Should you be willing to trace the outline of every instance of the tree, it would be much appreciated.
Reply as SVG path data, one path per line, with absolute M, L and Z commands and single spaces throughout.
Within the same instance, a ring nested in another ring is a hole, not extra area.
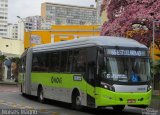
M 131 38 L 132 38 L 150 47 L 152 40 L 153 20 L 157 20 L 160 19 L 160 0 L 103 0 L 102 5 L 103 6 L 101 10 L 102 12 L 105 8 L 106 9 L 108 20 L 109 18 L 109 21 L 104 23 L 102 27 L 101 34 L 102 35 L 121 36 L 126 37 L 128 32 L 130 31 L 134 31 L 139 30 L 139 32 L 133 34 Z M 155 43 L 160 50 L 160 32 L 158 31 L 154 31 L 156 32 Z M 156 30 L 160 29 L 160 23 L 156 23 Z M 146 32 L 142 34 L 140 31 L 146 31 Z
M 152 68 L 155 75 L 160 75 L 160 59 Z M 160 54 L 156 54 L 156 56 L 160 57 Z
M 18 57 L 13 58 L 11 60 L 12 62 L 11 67 L 11 71 L 13 75 L 13 77 L 15 80 L 15 82 L 18 82 L 18 72 L 20 60 Z
M 3 63 L 6 57 L 3 55 L 1 55 L 0 58 L 0 80 L 2 80 L 3 76 Z

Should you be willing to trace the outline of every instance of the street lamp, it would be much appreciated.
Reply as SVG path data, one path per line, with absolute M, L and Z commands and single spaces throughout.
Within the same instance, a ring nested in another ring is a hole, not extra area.
M 25 23 L 23 19 L 19 16 L 16 17 L 21 20 L 23 22 L 24 26 L 24 31 L 25 29 Z
M 24 20 L 19 16 L 16 17 L 21 20 L 21 22 L 23 22 L 23 25 L 24 25 L 23 29 L 24 29 L 24 32 L 23 33 L 27 30 L 25 30 L 25 23 Z M 20 31 L 20 39 L 21 39 L 21 31 Z M 24 37 L 23 35 L 22 37 Z M 21 30 L 21 29 L 20 29 Z
M 19 16 L 16 17 L 21 20 L 23 22 L 24 26 L 24 32 L 29 32 L 29 34 L 30 34 L 30 31 L 29 29 L 26 29 L 25 25 L 25 21 Z M 30 35 L 29 35 L 29 48 L 31 45 L 31 40 L 30 42 L 31 38 L 31 35 Z M 24 37 L 24 36 L 23 35 L 23 37 Z

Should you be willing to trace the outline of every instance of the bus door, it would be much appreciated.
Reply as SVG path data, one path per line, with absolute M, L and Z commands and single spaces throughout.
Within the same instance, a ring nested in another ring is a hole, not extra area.
M 25 73 L 26 73 L 24 77 L 25 77 L 24 79 L 25 81 L 25 85 L 24 83 L 25 87 L 25 93 L 27 94 L 31 94 L 31 72 L 32 58 L 32 48 L 31 48 L 29 49 L 28 49 L 26 57 L 26 64 Z
M 96 93 L 95 89 L 95 85 L 96 81 L 95 83 L 96 68 L 96 49 L 94 48 L 90 48 L 88 49 L 87 58 L 87 72 L 86 76 L 87 78 L 87 83 L 86 87 L 87 91 L 87 106 L 89 107 L 93 107 L 94 109 L 95 105 L 95 91 Z
M 95 105 L 95 97 L 94 99 L 95 95 L 95 72 L 94 63 L 89 63 L 88 66 L 88 72 L 87 70 L 88 76 L 87 74 L 88 78 L 87 83 L 88 81 L 87 88 L 87 106 L 92 107 L 96 106 Z
M 21 78 L 21 87 L 22 93 L 29 94 L 31 93 L 31 87 L 30 89 L 31 85 L 31 66 L 32 60 L 31 62 L 32 58 L 32 49 L 28 49 L 22 57 L 21 59 L 22 59 L 21 63 L 22 61 L 21 67 L 22 71 L 21 76 L 22 80 Z
M 21 62 L 20 73 L 20 80 L 19 78 L 21 85 L 21 92 L 24 93 L 25 91 L 25 80 L 26 66 L 26 56 L 25 56 L 21 58 Z

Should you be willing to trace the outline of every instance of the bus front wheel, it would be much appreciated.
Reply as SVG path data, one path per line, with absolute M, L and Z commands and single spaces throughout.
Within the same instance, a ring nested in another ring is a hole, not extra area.
M 44 100 L 43 89 L 44 88 L 40 87 L 38 89 L 38 101 L 42 103 L 44 103 Z
M 125 105 L 115 105 L 117 106 L 113 106 L 113 110 L 119 112 L 123 111 L 123 110 L 125 107 Z
M 82 108 L 81 103 L 81 98 L 79 92 L 75 92 L 72 97 L 72 108 L 78 110 L 80 110 Z

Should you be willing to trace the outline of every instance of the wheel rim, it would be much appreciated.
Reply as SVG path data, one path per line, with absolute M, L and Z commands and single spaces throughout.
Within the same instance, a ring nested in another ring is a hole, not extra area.
M 77 106 L 81 105 L 81 100 L 80 96 L 77 96 L 76 99 L 76 105 L 79 105 Z
M 40 95 L 40 100 L 43 100 L 43 92 L 41 90 Z

